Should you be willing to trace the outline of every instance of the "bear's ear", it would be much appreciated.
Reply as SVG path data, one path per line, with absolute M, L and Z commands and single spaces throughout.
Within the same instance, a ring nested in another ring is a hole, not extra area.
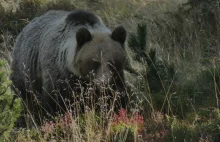
M 123 26 L 119 26 L 115 28 L 112 33 L 111 38 L 116 41 L 123 45 L 124 45 L 124 44 L 126 37 L 126 31 L 124 27 Z
M 87 28 L 83 27 L 82 27 L 78 29 L 76 33 L 76 40 L 79 47 L 80 47 L 84 44 L 92 39 L 92 38 L 91 34 Z

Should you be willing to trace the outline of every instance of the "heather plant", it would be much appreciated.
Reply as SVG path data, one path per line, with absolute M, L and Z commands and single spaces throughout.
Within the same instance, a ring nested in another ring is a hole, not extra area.
M 104 141 L 102 140 L 109 141 L 128 141 L 141 140 L 142 137 L 139 137 L 143 134 L 144 124 L 144 117 L 136 113 L 129 115 L 125 109 L 120 109 L 119 114 L 113 113 L 109 118 L 105 118 L 97 113 L 93 110 L 87 110 L 84 114 L 76 116 L 73 111 L 69 111 L 62 115 L 57 116 L 54 120 L 50 121 L 45 121 L 43 125 L 36 129 L 24 130 L 26 129 L 19 130 L 11 140 L 26 141 L 44 141 L 54 140 L 77 141 Z M 101 124 L 104 123 L 105 125 Z
M 151 113 L 150 118 L 149 116 L 146 120 L 145 118 L 145 123 L 147 124 L 145 129 L 146 132 L 145 132 L 144 136 L 147 141 L 156 141 L 161 142 L 159 141 L 164 141 L 164 139 L 170 131 L 170 129 L 167 123 L 166 122 L 166 115 L 158 111 L 155 111 Z
M 132 116 L 128 116 L 127 112 L 124 108 L 120 109 L 119 114 L 114 114 L 113 123 L 112 121 L 111 127 L 112 131 L 117 132 L 115 133 L 126 131 L 126 129 L 130 129 L 130 131 L 134 133 L 136 135 L 138 135 L 143 129 L 144 124 L 144 120 L 143 116 L 139 115 L 136 111 Z
M 73 131 L 75 131 L 75 133 L 80 132 L 79 130 L 80 130 L 77 125 L 76 120 L 73 119 L 73 116 L 71 112 L 66 112 L 65 114 L 56 118 L 55 121 L 47 121 L 40 127 L 40 131 L 42 135 L 42 136 L 45 140 L 49 140 L 55 138 L 56 138 L 56 140 L 60 139 L 60 140 L 64 139 L 68 140 L 72 138 L 74 138 Z

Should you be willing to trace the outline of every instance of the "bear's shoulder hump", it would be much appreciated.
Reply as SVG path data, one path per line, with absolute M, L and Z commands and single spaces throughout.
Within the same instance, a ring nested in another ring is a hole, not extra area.
M 93 13 L 82 10 L 76 10 L 71 12 L 67 15 L 66 20 L 66 22 L 72 24 L 76 25 L 74 26 L 83 25 L 87 25 L 87 24 L 91 26 L 93 26 L 97 23 L 100 23 L 101 22 L 99 18 L 99 17 L 94 14 Z

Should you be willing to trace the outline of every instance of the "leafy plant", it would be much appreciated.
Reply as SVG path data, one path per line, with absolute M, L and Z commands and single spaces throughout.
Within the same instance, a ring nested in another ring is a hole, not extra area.
M 8 78 L 9 72 L 7 69 L 6 64 L 7 63 L 3 60 L 0 60 L 0 121 L 0 141 L 4 140 L 2 139 L 7 140 L 9 137 L 10 131 L 11 131 L 15 124 L 15 123 L 20 116 L 22 110 L 21 105 L 21 100 L 17 99 L 11 107 L 11 104 L 13 99 L 13 95 L 14 95 L 10 88 L 11 83 Z
M 136 54 L 135 59 L 140 62 L 146 61 L 147 59 L 146 49 L 147 37 L 147 25 L 145 23 L 141 23 L 137 25 L 137 34 L 132 33 L 129 37 L 128 44 L 128 45 L 131 49 Z

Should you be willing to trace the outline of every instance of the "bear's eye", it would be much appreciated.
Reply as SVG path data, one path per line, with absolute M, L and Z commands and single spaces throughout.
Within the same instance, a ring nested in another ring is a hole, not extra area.
M 98 68 L 101 64 L 100 62 L 93 62 L 93 66 L 94 68 Z
M 92 70 L 94 70 L 94 72 L 97 72 L 98 68 L 99 69 L 101 65 L 101 63 L 97 61 L 93 61 L 91 64 L 92 66 Z

